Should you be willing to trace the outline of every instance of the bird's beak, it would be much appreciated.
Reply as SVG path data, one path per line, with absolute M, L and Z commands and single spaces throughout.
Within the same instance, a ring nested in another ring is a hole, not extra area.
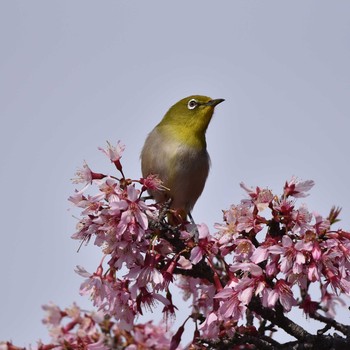
M 223 99 L 214 99 L 209 101 L 205 104 L 208 106 L 210 106 L 214 107 L 220 103 L 226 100 Z

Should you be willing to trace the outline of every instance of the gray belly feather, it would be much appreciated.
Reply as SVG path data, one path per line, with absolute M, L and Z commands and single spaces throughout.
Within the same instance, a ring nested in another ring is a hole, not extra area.
M 195 203 L 202 192 L 209 172 L 210 163 L 210 159 L 207 151 L 189 147 L 176 140 L 164 139 L 162 134 L 161 136 L 155 128 L 148 136 L 141 154 L 142 166 L 142 172 L 144 177 L 150 174 L 157 174 L 163 182 L 164 186 L 168 187 L 171 191 L 152 191 L 151 195 L 159 202 L 165 201 L 169 198 L 172 198 L 172 207 L 176 209 L 183 209 L 187 212 L 191 211 Z

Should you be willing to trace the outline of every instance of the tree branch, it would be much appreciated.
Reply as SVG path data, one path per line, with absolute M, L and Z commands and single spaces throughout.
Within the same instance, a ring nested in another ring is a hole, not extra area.
M 250 310 L 255 312 L 272 323 L 278 326 L 297 339 L 302 340 L 312 336 L 312 335 L 284 315 L 282 311 L 277 313 L 271 309 L 262 306 L 258 298 L 254 297 L 248 306 Z
M 345 325 L 340 323 L 333 319 L 331 319 L 322 315 L 317 312 L 313 313 L 310 313 L 309 316 L 314 319 L 324 323 L 329 326 L 334 328 L 334 329 L 339 331 L 349 338 L 350 336 L 350 326 Z

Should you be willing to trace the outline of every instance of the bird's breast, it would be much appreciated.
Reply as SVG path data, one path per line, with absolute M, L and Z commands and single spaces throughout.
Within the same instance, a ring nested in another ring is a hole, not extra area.
M 159 191 L 151 193 L 158 201 L 165 201 L 167 196 L 173 198 L 173 204 L 175 208 L 184 208 L 189 212 L 201 193 L 203 189 L 209 172 L 210 162 L 209 156 L 205 147 L 201 148 L 195 147 L 185 143 L 171 134 L 161 132 L 156 128 L 148 136 L 141 154 L 142 166 L 142 172 L 144 177 L 150 174 L 156 174 L 163 182 L 164 186 L 170 189 L 167 193 Z

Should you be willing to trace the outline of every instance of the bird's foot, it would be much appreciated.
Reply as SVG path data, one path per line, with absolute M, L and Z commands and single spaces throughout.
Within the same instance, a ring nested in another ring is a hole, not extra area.
M 197 225 L 194 220 L 190 212 L 188 214 L 189 220 L 190 218 L 191 223 L 193 226 L 193 228 L 190 233 L 194 234 L 193 235 L 194 240 L 196 244 L 199 242 L 199 233 Z

